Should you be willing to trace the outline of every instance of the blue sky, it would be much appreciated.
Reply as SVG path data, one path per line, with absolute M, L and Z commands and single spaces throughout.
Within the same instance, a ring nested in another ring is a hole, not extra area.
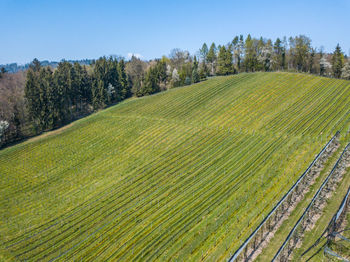
M 324 46 L 326 51 L 332 51 L 338 42 L 347 55 L 350 48 L 350 0 L 329 0 L 257 1 L 259 0 L 242 1 L 172 0 L 117 1 L 89 0 L 59 0 L 0 0 L 0 18 L 1 24 L 0 51 L 0 64 L 13 62 L 24 63 L 29 62 L 35 57 L 41 60 L 50 60 L 94 58 L 104 55 L 116 54 L 126 57 L 128 53 L 136 53 L 142 55 L 145 60 L 169 54 L 172 48 L 179 48 L 189 50 L 192 54 L 199 49 L 203 42 L 211 43 L 224 44 L 232 40 L 235 35 L 251 33 L 251 36 L 272 38 L 305 34 L 313 40 L 312 44 L 316 47 Z

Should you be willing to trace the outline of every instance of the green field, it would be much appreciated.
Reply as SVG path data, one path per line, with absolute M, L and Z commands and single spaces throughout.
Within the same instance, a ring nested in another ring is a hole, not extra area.
M 0 259 L 16 260 L 121 260 L 125 261 L 140 260 L 215 261 L 227 259 L 258 224 L 306 168 L 316 155 L 338 129 L 344 134 L 350 127 L 350 81 L 323 78 L 304 74 L 282 73 L 244 73 L 238 75 L 214 78 L 194 85 L 174 89 L 151 96 L 131 99 L 80 120 L 63 130 L 34 139 L 0 151 Z

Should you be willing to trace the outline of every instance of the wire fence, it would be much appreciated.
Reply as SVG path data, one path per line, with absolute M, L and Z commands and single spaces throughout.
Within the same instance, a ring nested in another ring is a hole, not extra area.
M 347 205 L 349 204 L 350 196 L 350 185 L 349 188 L 345 197 L 344 198 L 340 207 L 336 214 L 335 218 L 335 222 L 339 219 L 346 209 Z
M 248 260 L 246 259 L 250 256 L 246 254 L 248 245 L 254 238 L 258 233 L 267 223 L 267 222 L 277 211 L 287 200 L 291 195 L 293 191 L 298 191 L 298 186 L 304 179 L 310 171 L 321 158 L 329 147 L 334 143 L 339 136 L 339 130 L 336 133 L 328 142 L 322 149 L 312 162 L 304 172 L 281 199 L 273 208 L 258 226 L 243 243 L 235 252 L 229 259 L 230 262 L 237 260 L 240 256 L 244 256 L 243 260 Z M 254 245 L 253 252 L 255 251 L 256 245 L 254 240 Z M 269 225 L 269 231 L 271 229 Z
M 343 237 L 338 233 L 334 231 L 338 231 L 338 227 L 336 227 L 336 225 L 340 225 L 339 220 L 341 218 L 343 218 L 347 210 L 346 209 L 347 207 L 350 203 L 350 188 L 349 186 L 347 193 L 344 197 L 337 211 L 333 216 L 326 228 L 320 236 L 315 242 L 312 246 L 311 246 L 304 252 L 303 252 L 301 256 L 303 256 L 316 246 L 317 246 L 326 234 L 328 238 L 337 235 L 335 236 Z
M 326 246 L 324 252 L 343 261 L 346 262 L 350 262 L 350 261 L 344 258 L 327 247 Z
M 333 176 L 337 173 L 338 167 L 344 156 L 348 150 L 350 146 L 350 142 L 345 148 L 332 169 L 330 173 L 326 178 L 320 187 L 317 191 L 309 204 L 292 229 L 289 233 L 287 237 L 280 247 L 279 249 L 273 258 L 272 261 L 277 261 L 278 257 L 280 261 L 287 261 L 289 256 L 291 253 L 293 249 L 289 247 L 290 242 L 293 238 L 294 245 L 298 242 L 299 238 L 299 235 L 305 230 L 306 226 L 304 226 L 309 218 L 306 218 L 314 204 L 316 202 L 320 195 L 322 191 Z M 287 246 L 288 243 L 287 254 L 282 254 L 284 250 Z M 302 228 L 298 228 L 301 224 Z
M 327 242 L 323 251 L 327 254 L 338 258 L 343 260 L 344 261 L 349 261 L 330 249 L 328 246 L 330 242 L 331 241 L 332 241 L 337 237 L 345 241 L 350 242 L 350 239 L 347 238 L 340 234 L 339 230 L 342 224 L 350 204 L 350 185 L 347 192 L 347 193 L 344 197 L 335 215 L 334 215 L 327 228 L 328 235 L 327 238 Z

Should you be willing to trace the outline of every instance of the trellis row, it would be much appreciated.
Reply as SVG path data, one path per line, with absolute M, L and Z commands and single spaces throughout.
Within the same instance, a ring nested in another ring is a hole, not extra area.
M 320 187 L 303 213 L 298 220 L 277 252 L 272 260 L 273 261 L 288 261 L 288 259 L 297 244 L 301 239 L 303 234 L 308 226 L 310 222 L 310 218 L 314 215 L 320 212 L 321 206 L 326 200 L 326 194 L 335 187 L 335 184 L 341 179 L 342 173 L 346 168 L 346 164 L 350 158 L 350 142 L 344 149 L 330 173 L 326 178 Z
M 238 260 L 248 261 L 255 252 L 259 247 L 269 233 L 274 230 L 279 221 L 282 219 L 289 206 L 296 202 L 298 197 L 311 182 L 316 174 L 319 172 L 315 171 L 326 161 L 333 152 L 332 148 L 336 145 L 339 134 L 339 130 L 330 140 L 323 148 L 309 166 L 289 190 L 275 206 L 259 225 L 243 243 L 229 259 L 230 262 Z
M 328 241 L 333 240 L 338 235 L 339 237 L 339 233 L 338 232 L 344 220 L 346 212 L 348 211 L 350 204 L 350 185 L 348 189 L 348 190 L 341 203 L 336 213 L 333 217 L 328 226 L 327 229 L 328 234 L 327 235 Z

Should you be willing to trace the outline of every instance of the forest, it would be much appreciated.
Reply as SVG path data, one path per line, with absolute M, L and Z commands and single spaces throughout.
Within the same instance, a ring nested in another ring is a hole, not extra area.
M 338 43 L 332 53 L 326 52 L 321 48 L 313 48 L 311 39 L 303 35 L 279 38 L 275 40 L 240 35 L 235 37 L 229 43 L 222 45 L 204 43 L 200 49 L 193 56 L 187 51 L 179 49 L 173 49 L 168 56 L 157 59 L 146 61 L 134 56 L 127 62 L 124 58 L 113 56 L 91 60 L 91 64 L 68 61 L 61 61 L 54 67 L 34 59 L 25 71 L 14 73 L 7 72 L 3 67 L 0 71 L 0 146 L 5 146 L 43 132 L 61 127 L 77 119 L 133 96 L 139 97 L 152 94 L 172 88 L 191 84 L 206 80 L 208 77 L 261 71 L 266 72 L 278 71 L 301 72 L 328 77 L 350 79 L 350 63 L 349 58 L 342 50 Z

